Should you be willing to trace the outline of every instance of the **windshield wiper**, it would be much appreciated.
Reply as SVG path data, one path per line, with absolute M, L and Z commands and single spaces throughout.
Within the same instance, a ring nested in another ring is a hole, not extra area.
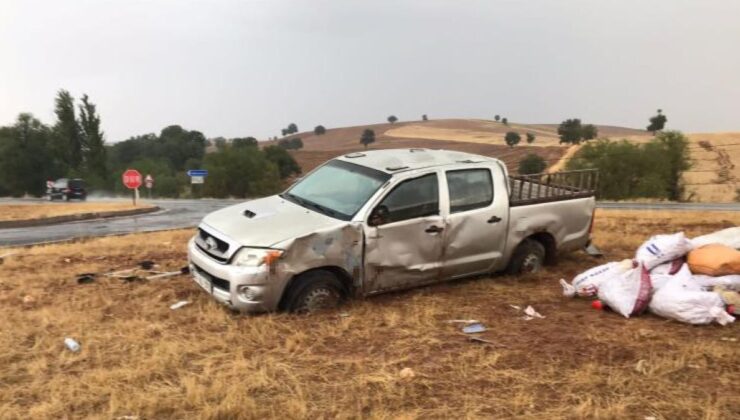
M 284 194 L 286 195 L 280 195 L 281 197 L 295 202 L 303 206 L 308 208 L 312 208 L 322 213 L 332 216 L 336 216 L 337 212 L 333 210 L 321 205 L 311 201 L 289 193 Z

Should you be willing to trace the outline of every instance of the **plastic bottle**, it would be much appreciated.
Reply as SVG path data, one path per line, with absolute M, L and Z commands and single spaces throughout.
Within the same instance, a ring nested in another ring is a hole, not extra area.
M 64 343 L 67 348 L 71 351 L 75 353 L 80 352 L 81 348 L 80 344 L 75 340 L 71 338 L 68 337 L 64 339 Z

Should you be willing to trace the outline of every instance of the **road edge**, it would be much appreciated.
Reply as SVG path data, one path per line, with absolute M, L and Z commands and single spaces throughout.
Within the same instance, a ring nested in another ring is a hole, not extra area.
M 82 213 L 37 219 L 16 220 L 6 221 L 0 221 L 0 229 L 20 228 L 49 225 L 88 220 L 132 216 L 151 213 L 162 209 L 157 206 L 134 209 L 114 211 L 98 212 Z

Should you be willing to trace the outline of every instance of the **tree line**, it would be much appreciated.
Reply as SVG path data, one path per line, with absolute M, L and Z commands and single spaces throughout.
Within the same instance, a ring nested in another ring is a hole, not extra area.
M 201 131 L 186 129 L 178 125 L 166 126 L 158 134 L 152 133 L 135 136 L 114 144 L 107 144 L 101 125 L 101 118 L 94 103 L 84 94 L 78 104 L 68 91 L 60 89 L 55 98 L 55 122 L 49 126 L 28 113 L 21 113 L 13 125 L 0 128 L 0 196 L 44 195 L 46 181 L 64 177 L 85 179 L 91 192 L 121 194 L 127 192 L 119 177 L 125 169 L 133 168 L 145 175 L 149 174 L 156 179 L 152 195 L 162 197 L 182 197 L 191 195 L 190 180 L 185 173 L 190 169 L 206 169 L 210 172 L 200 194 L 215 197 L 242 197 L 269 194 L 280 190 L 287 179 L 300 173 L 300 168 L 286 149 L 303 147 L 298 138 L 286 143 L 260 148 L 256 138 L 250 137 L 228 139 L 216 138 L 209 142 Z M 205 153 L 209 143 L 216 148 L 212 153 Z

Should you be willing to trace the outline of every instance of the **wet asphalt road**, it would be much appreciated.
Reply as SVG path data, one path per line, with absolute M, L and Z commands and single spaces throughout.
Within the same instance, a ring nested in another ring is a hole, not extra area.
M 211 212 L 241 202 L 236 200 L 147 200 L 146 202 L 160 207 L 162 211 L 134 216 L 81 221 L 51 225 L 20 228 L 0 229 L 0 247 L 63 241 L 82 237 L 101 236 L 172 229 L 193 227 L 198 225 L 203 216 Z M 33 199 L 19 200 L 0 199 L 0 204 L 21 203 L 27 203 L 38 201 Z
M 0 246 L 13 246 L 62 241 L 82 237 L 101 236 L 182 228 L 195 227 L 205 215 L 220 208 L 239 203 L 239 200 L 207 200 L 147 200 L 147 202 L 158 206 L 163 210 L 153 213 L 134 216 L 74 222 L 51 225 L 22 228 L 0 229 Z M 615 209 L 689 210 L 700 211 L 740 211 L 740 204 L 680 203 L 619 203 L 599 202 L 596 207 Z M 26 203 L 43 200 L 38 199 L 0 199 L 0 203 Z

